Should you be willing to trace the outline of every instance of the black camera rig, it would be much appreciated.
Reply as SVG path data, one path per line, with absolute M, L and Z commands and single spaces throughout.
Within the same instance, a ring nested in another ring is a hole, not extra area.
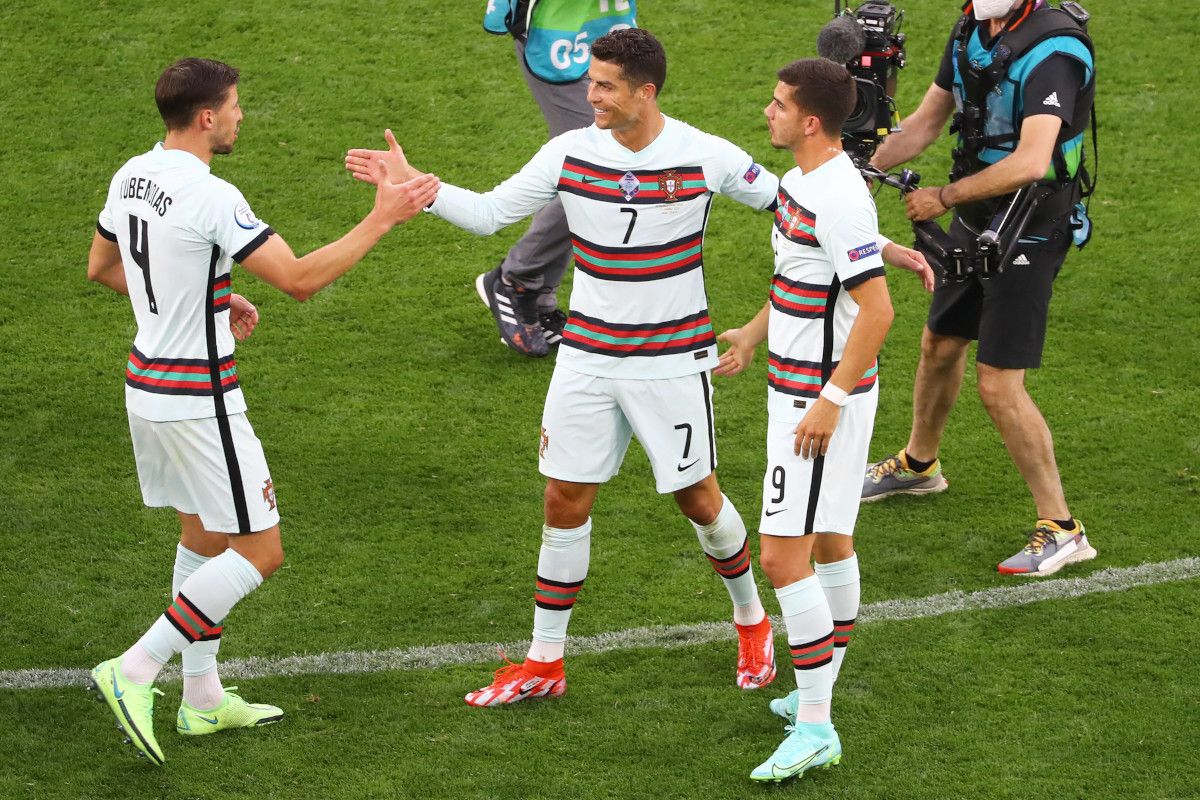
M 835 0 L 834 17 L 847 16 L 860 26 L 866 42 L 860 53 L 845 64 L 856 82 L 856 105 L 842 128 L 843 147 L 858 166 L 867 164 L 881 140 L 898 128 L 898 116 L 894 102 L 898 70 L 906 66 L 906 35 L 899 31 L 905 13 L 886 0 L 869 0 L 851 12 L 848 1 L 843 9 L 842 0 Z

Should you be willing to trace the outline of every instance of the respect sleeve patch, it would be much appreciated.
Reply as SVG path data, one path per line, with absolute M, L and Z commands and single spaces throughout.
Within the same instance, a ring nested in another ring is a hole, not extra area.
M 752 163 L 751 167 L 743 174 L 743 180 L 751 184 L 755 182 L 761 173 L 762 167 L 756 163 Z
M 872 242 L 848 251 L 848 257 L 851 262 L 854 262 L 872 255 L 878 254 L 881 251 L 877 242 Z

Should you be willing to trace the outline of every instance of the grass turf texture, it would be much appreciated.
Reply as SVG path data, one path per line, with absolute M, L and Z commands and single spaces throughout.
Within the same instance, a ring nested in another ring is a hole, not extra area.
M 166 605 L 175 527 L 171 514 L 141 507 L 122 405 L 121 370 L 133 331 L 127 302 L 84 279 L 87 244 L 112 171 L 162 135 L 152 98 L 154 79 L 171 59 L 197 53 L 239 65 L 245 121 L 236 154 L 213 164 L 300 253 L 341 235 L 369 208 L 370 192 L 341 172 L 346 147 L 376 145 L 390 124 L 414 163 L 458 184 L 483 190 L 512 173 L 539 146 L 545 131 L 504 40 L 482 34 L 473 4 L 328 2 L 270 10 L 196 1 L 169 14 L 158 4 L 67 6 L 33 2 L 0 10 L 6 41 L 0 60 L 5 223 L 0 350 L 8 446 L 0 458 L 0 668 L 90 666 L 127 646 Z M 232 614 L 223 656 L 266 655 L 527 637 L 543 484 L 536 472 L 537 423 L 551 366 L 504 351 L 470 283 L 519 236 L 521 225 L 484 240 L 422 217 L 392 233 L 356 270 L 303 306 L 235 269 L 234 289 L 258 303 L 264 322 L 237 354 L 254 426 L 264 442 L 283 511 L 287 566 Z M 262 796 L 526 796 L 747 795 L 746 772 L 778 742 L 762 696 L 737 695 L 727 645 L 573 661 L 571 693 L 563 705 L 489 716 L 460 706 L 459 695 L 484 681 L 491 666 L 377 676 L 251 681 L 244 694 L 284 706 L 290 717 L 274 729 L 181 743 L 166 728 L 179 694 L 170 688 L 158 714 L 170 772 L 150 775 L 119 746 L 108 718 L 74 691 L 0 692 L 0 797 L 246 796 L 248 780 Z M 1187 796 L 1200 763 L 1180 742 L 1196 738 L 1195 666 L 1178 654 L 1196 637 L 1191 585 L 863 629 L 837 701 L 847 763 L 795 793 L 831 790 L 847 796 Z M 1163 54 L 1188 52 L 1198 26 L 1163 0 L 1139 4 L 1139 15 L 1112 0 L 1091 2 L 1100 74 L 1101 178 L 1094 243 L 1070 256 L 1057 284 L 1043 369 L 1028 382 L 1054 433 L 1068 497 L 1102 556 L 1070 574 L 1195 554 L 1200 483 L 1196 315 L 1200 283 L 1188 258 L 1193 203 L 1176 174 L 1198 143 L 1177 113 L 1195 104 L 1195 66 L 1168 80 Z M 1033 505 L 977 399 L 969 372 L 941 454 L 953 488 L 943 496 L 864 506 L 858 527 L 867 601 L 1010 584 L 993 565 L 1019 548 Z M 663 110 L 740 144 L 776 173 L 791 165 L 769 146 L 761 112 L 784 61 L 809 54 L 828 4 L 645 3 L 639 21 L 664 39 L 671 63 Z M 649 469 L 636 446 L 597 504 L 593 560 L 572 633 L 725 618 L 728 598 L 669 499 L 654 496 Z M 705 251 L 711 307 L 718 330 L 743 323 L 762 303 L 771 269 L 767 217 L 717 199 Z M 717 385 L 722 484 L 753 528 L 764 456 L 763 353 L 749 375 Z M 907 437 L 911 380 L 926 300 L 909 275 L 889 276 L 898 319 L 884 350 L 874 456 L 896 450 Z M 908 1 L 909 60 L 897 102 L 907 114 L 931 81 L 956 3 Z M 936 186 L 948 167 L 948 138 L 912 165 Z M 897 197 L 879 196 L 882 230 L 902 240 L 906 230 Z M 238 765 L 214 780 L 206 764 Z

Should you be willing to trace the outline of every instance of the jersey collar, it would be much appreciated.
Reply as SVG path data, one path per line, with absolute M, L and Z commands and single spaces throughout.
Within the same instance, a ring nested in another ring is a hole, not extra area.
M 198 168 L 210 173 L 210 166 L 193 154 L 185 150 L 164 148 L 163 142 L 159 141 L 150 152 L 156 160 L 165 165 L 194 169 Z

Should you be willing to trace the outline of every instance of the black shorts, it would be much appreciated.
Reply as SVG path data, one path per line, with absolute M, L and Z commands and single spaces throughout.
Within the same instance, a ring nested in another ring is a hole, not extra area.
M 1040 367 L 1053 283 L 1064 261 L 1071 242 L 1070 230 L 1066 223 L 1058 220 L 1040 224 L 1031 224 L 1008 259 L 1003 271 L 988 278 L 974 276 L 962 282 L 950 281 L 936 286 L 926 325 L 934 334 L 979 340 L 976 362 L 1003 369 L 1026 369 Z M 977 238 L 956 215 L 949 230 L 950 236 L 961 244 L 973 243 Z

